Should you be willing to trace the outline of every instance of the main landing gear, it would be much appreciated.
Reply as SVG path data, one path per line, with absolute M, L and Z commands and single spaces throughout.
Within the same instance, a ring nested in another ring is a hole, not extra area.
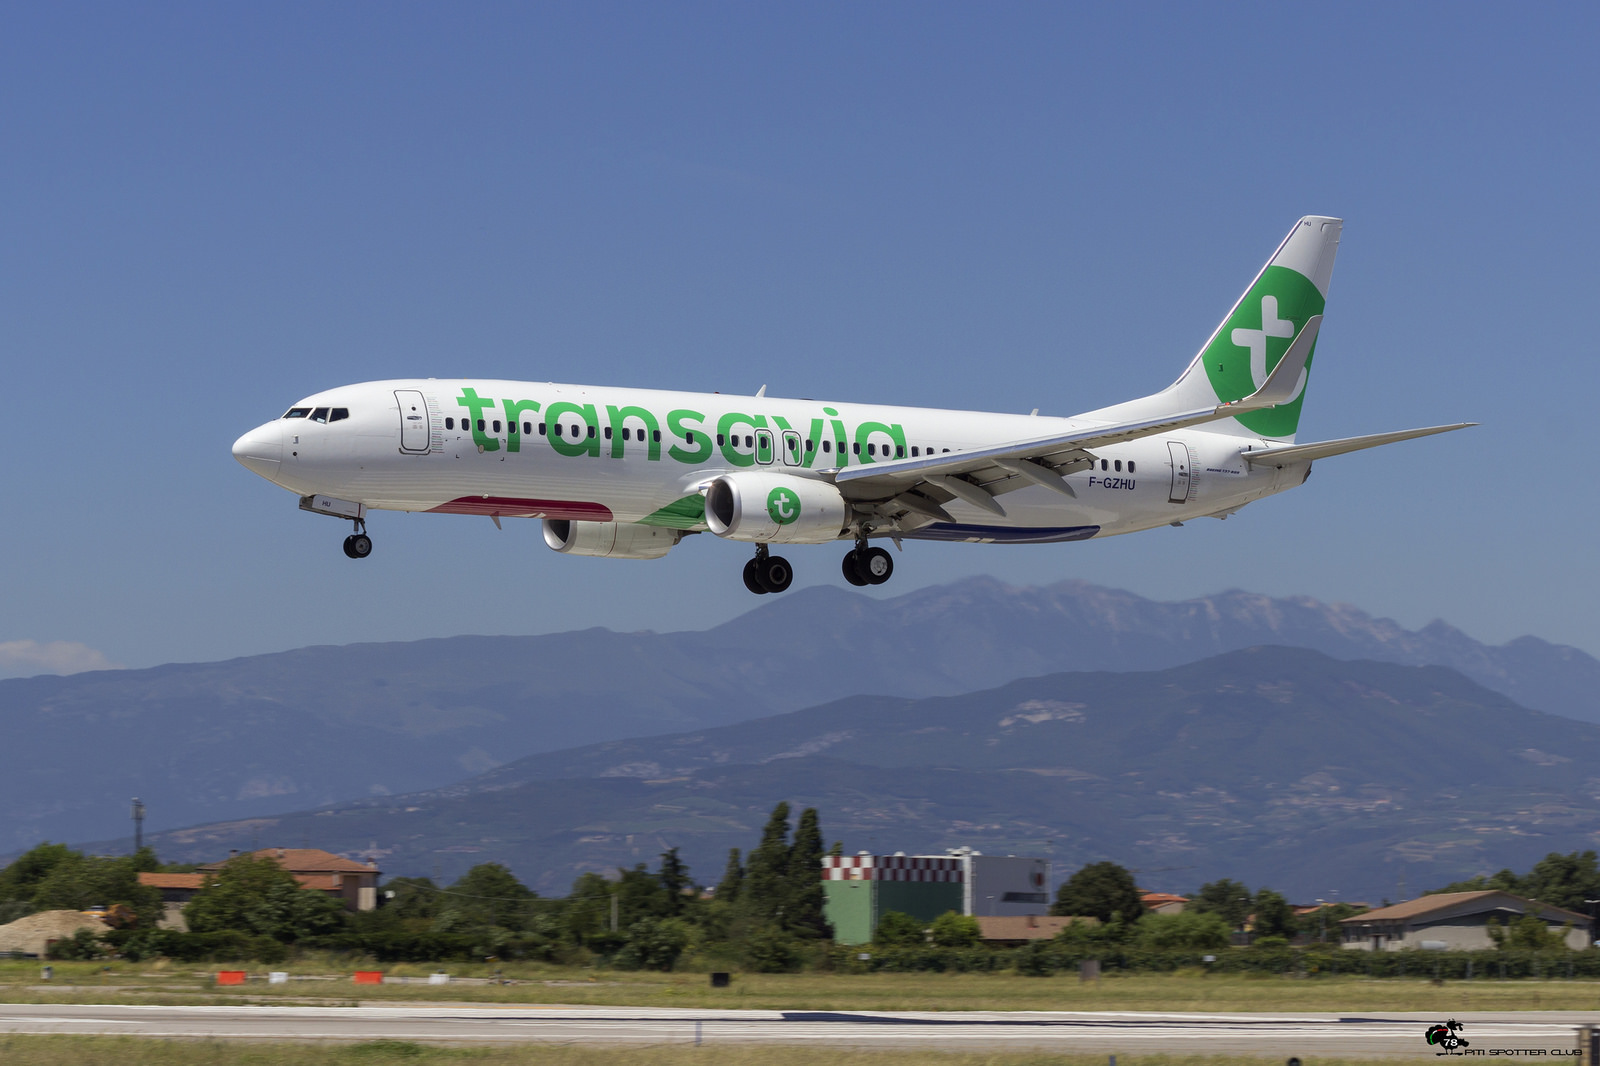
M 792 584 L 793 572 L 787 560 L 780 556 L 771 556 L 767 545 L 757 545 L 755 557 L 747 562 L 743 571 L 743 580 L 748 590 L 755 594 L 782 593 Z
M 894 566 L 892 557 L 884 548 L 868 547 L 864 537 L 857 541 L 855 548 L 843 557 L 841 569 L 846 580 L 856 586 L 876 585 L 886 582 L 892 575 Z
M 372 542 L 370 537 L 366 534 L 364 521 L 360 519 L 354 519 L 355 532 L 351 535 L 346 537 L 343 543 L 344 554 L 350 559 L 363 559 L 369 556 L 372 550 Z

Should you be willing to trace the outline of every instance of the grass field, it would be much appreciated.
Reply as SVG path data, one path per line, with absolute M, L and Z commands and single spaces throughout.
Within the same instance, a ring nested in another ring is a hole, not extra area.
M 345 966 L 330 960 L 313 960 L 283 967 L 297 978 L 279 986 L 255 979 L 240 987 L 216 987 L 212 974 L 227 966 L 166 963 L 56 963 L 54 981 L 42 983 L 38 962 L 0 961 L 0 1002 L 118 1002 L 172 1004 L 244 1002 L 340 1004 L 425 1002 L 707 1007 L 766 1009 L 943 1010 L 1349 1011 L 1600 1010 L 1600 980 L 1470 980 L 1435 984 L 1422 979 L 1338 977 L 1297 978 L 1262 975 L 1209 975 L 1201 973 L 1108 975 L 1097 982 L 1082 983 L 1074 976 L 1034 978 L 1005 974 L 734 975 L 731 988 L 711 989 L 706 974 L 627 973 L 525 964 L 502 966 L 505 984 L 478 983 L 354 985 Z M 496 972 L 493 966 L 452 965 L 452 977 L 485 980 Z M 433 967 L 397 965 L 383 968 L 390 975 L 422 979 Z
M 741 1046 L 590 1048 L 538 1046 L 476 1049 L 444 1048 L 393 1041 L 340 1045 L 254 1044 L 105 1037 L 0 1035 L 0 1061 L 11 1066 L 286 1066 L 314 1060 L 320 1066 L 558 1066 L 615 1066 L 620 1061 L 632 1066 L 972 1066 L 1107 1066 L 1107 1056 L 1034 1053 L 958 1053 L 873 1051 L 855 1052 L 831 1048 Z M 1262 1066 L 1262 1059 L 1233 1056 L 1117 1056 L 1118 1066 Z M 1316 1059 L 1313 1066 L 1370 1066 L 1370 1060 L 1329 1059 Z M 1433 1059 L 1388 1059 L 1385 1066 L 1418 1066 Z

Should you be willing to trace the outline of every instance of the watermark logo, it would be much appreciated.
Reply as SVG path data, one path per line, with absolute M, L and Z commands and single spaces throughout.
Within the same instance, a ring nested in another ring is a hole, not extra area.
M 1442 1055 L 1454 1052 L 1471 1045 L 1468 1040 L 1458 1034 L 1463 1030 L 1463 1024 L 1453 1018 L 1444 1023 L 1439 1023 L 1429 1026 L 1425 1032 L 1425 1040 L 1427 1044 L 1442 1049 L 1436 1053 Z
M 772 520 L 780 526 L 789 524 L 798 519 L 801 511 L 800 501 L 796 493 L 788 488 L 778 487 L 771 490 L 767 500 L 767 511 Z

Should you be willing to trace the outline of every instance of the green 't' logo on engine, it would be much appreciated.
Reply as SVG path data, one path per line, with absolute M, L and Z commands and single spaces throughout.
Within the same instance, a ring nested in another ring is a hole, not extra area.
M 1208 346 L 1203 357 L 1206 372 L 1220 402 L 1232 402 L 1253 393 L 1282 358 L 1294 338 L 1312 316 L 1323 312 L 1326 300 L 1306 276 L 1287 268 L 1269 265 Z M 1265 437 L 1287 437 L 1295 434 L 1304 396 L 1303 385 L 1292 401 L 1273 408 L 1235 416 L 1242 425 Z
M 767 500 L 768 514 L 774 522 L 781 526 L 794 522 L 800 516 L 801 504 L 796 493 L 786 488 L 778 487 L 771 490 Z

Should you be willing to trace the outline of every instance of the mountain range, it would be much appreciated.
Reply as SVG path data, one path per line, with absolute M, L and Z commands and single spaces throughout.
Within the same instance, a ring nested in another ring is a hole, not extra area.
M 1591 847 L 1600 836 L 1600 726 L 1527 709 L 1447 668 L 1336 660 L 1308 649 L 1257 647 L 1158 672 L 1061 672 L 949 698 L 855 697 L 757 721 L 531 756 L 444 789 L 161 834 L 155 844 L 168 859 L 216 858 L 225 848 L 304 842 L 374 858 L 389 872 L 453 877 L 477 861 L 503 862 L 542 892 L 562 892 L 581 871 L 649 861 L 676 846 L 702 878 L 715 878 L 730 847 L 750 847 L 775 800 L 819 807 L 825 833 L 848 850 L 929 852 L 967 844 L 989 853 L 1047 855 L 1061 873 L 1107 857 L 1136 869 L 1145 887 L 1185 890 L 1225 875 L 1302 898 L 1394 899 L 1505 864 L 1523 869 L 1547 851 Z
M 414 642 L 310 648 L 219 662 L 0 681 L 0 718 L 7 740 L 7 771 L 0 775 L 0 850 L 22 849 L 42 839 L 103 839 L 124 831 L 128 797 L 142 797 L 155 827 L 239 819 L 434 788 L 531 756 L 608 741 L 729 725 L 864 694 L 916 697 L 954 695 L 1060 670 L 1149 671 L 1263 643 L 1301 646 L 1338 658 L 1447 666 L 1523 705 L 1575 718 L 1599 720 L 1600 662 L 1578 650 L 1524 637 L 1500 646 L 1482 645 L 1439 621 L 1414 632 L 1347 606 L 1234 592 L 1168 604 L 1076 581 L 1034 589 L 978 578 L 882 600 L 823 586 L 768 601 L 725 625 L 704 631 L 619 633 L 601 629 L 533 637 L 460 637 Z

